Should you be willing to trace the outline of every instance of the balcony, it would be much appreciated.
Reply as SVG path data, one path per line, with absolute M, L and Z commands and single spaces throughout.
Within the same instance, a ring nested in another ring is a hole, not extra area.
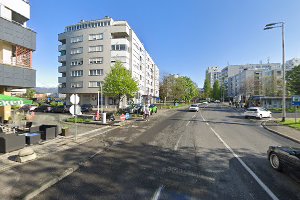
M 24 67 L 18 67 L 6 64 L 1 64 L 0 62 L 0 85 L 15 88 L 32 88 L 36 86 L 36 70 Z
M 58 68 L 58 72 L 61 73 L 67 72 L 66 71 L 66 66 L 59 66 Z
M 58 77 L 58 83 L 66 83 L 66 77 Z
M 1 26 L 0 33 L 0 39 L 19 46 L 24 47 L 31 50 L 35 50 L 36 48 L 36 33 L 30 29 L 26 28 L 21 25 L 0 17 L 0 28 Z
M 111 28 L 111 32 L 112 38 L 122 38 L 129 37 L 130 33 L 128 26 L 124 24 L 125 25 L 116 26 L 112 26 Z
M 64 56 L 58 56 L 58 62 L 66 62 L 66 55 L 62 55 Z
M 66 44 L 63 44 L 58 46 L 58 51 L 65 51 L 66 49 Z

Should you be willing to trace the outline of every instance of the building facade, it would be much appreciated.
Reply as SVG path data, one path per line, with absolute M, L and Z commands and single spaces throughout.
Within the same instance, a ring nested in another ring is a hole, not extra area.
M 278 79 L 278 71 L 281 67 L 280 63 L 268 63 L 264 64 L 260 63 L 261 64 L 256 64 L 236 65 L 228 66 L 222 70 L 222 80 L 224 80 L 224 84 L 226 88 L 227 92 L 227 97 L 235 101 L 239 101 L 247 99 L 251 96 L 256 95 L 265 95 L 267 92 L 272 90 L 271 87 L 281 87 L 276 85 L 270 85 L 275 81 L 274 78 Z M 231 70 L 231 74 L 227 72 Z M 275 76 L 272 74 L 276 73 Z
M 36 72 L 32 66 L 32 53 L 36 48 L 36 34 L 34 31 L 27 27 L 27 22 L 30 18 L 30 7 L 29 0 L 0 0 L 0 94 L 11 95 L 11 90 L 18 88 L 31 88 L 36 86 Z M 11 112 L 10 106 L 0 107 L 0 116 L 1 120 L 8 120 Z
M 216 66 L 214 67 L 208 67 L 206 71 L 206 78 L 209 78 L 210 80 L 211 87 L 213 87 L 214 84 L 217 80 L 220 81 L 221 75 L 221 71 L 220 67 Z
M 62 64 L 58 68 L 58 72 L 62 75 L 58 78 L 59 86 L 59 93 L 67 94 L 67 101 L 70 95 L 75 93 L 80 96 L 81 104 L 91 104 L 96 107 L 98 99 L 97 95 L 100 85 L 104 80 L 105 76 L 110 72 L 111 67 L 117 61 L 121 61 L 125 68 L 131 72 L 132 76 L 139 86 L 139 90 L 134 99 L 134 103 L 150 102 L 154 102 L 159 95 L 159 69 L 147 51 L 142 43 L 126 21 L 115 21 L 109 17 L 105 17 L 104 19 L 91 21 L 81 21 L 77 24 L 66 27 L 64 32 L 58 35 L 58 40 L 61 44 L 57 47 L 60 54 L 57 61 Z M 107 107 L 115 107 L 118 103 L 113 97 L 103 97 L 103 104 Z M 122 102 L 124 107 L 128 102 Z

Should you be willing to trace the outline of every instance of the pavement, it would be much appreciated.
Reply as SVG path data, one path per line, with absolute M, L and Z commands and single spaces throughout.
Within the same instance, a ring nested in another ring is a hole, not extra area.
M 274 133 L 282 136 L 292 140 L 298 143 L 300 143 L 300 131 L 290 127 L 282 125 L 278 123 L 277 124 L 277 120 L 269 120 L 262 123 L 262 125 L 268 130 Z

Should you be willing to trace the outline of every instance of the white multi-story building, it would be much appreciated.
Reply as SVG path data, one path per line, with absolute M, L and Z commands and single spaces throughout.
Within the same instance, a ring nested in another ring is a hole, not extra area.
M 135 103 L 149 102 L 154 102 L 159 95 L 159 69 L 151 57 L 138 37 L 126 21 L 115 21 L 109 17 L 105 17 L 104 19 L 91 21 L 81 21 L 75 25 L 67 26 L 64 32 L 58 35 L 58 41 L 62 43 L 57 47 L 60 54 L 58 61 L 62 64 L 57 68 L 62 77 L 58 77 L 59 85 L 59 93 L 67 94 L 67 99 L 72 94 L 77 93 L 81 98 L 81 104 L 88 104 L 97 105 L 97 94 L 101 82 L 103 82 L 105 75 L 109 73 L 112 65 L 117 61 L 121 61 L 125 67 L 131 72 L 132 76 L 137 82 L 139 86 L 139 90 L 134 99 Z M 103 103 L 106 107 L 110 106 L 114 107 L 118 102 L 112 97 L 107 97 L 103 98 Z M 122 102 L 123 107 L 128 102 Z
M 220 67 L 216 66 L 214 67 L 208 67 L 206 71 L 206 77 L 210 79 L 211 88 L 212 87 L 213 87 L 214 84 L 217 80 L 220 81 L 221 75 L 221 71 Z
M 32 65 L 32 55 L 36 48 L 36 33 L 27 26 L 27 22 L 30 18 L 30 7 L 29 0 L 0 0 L 0 94 L 8 95 L 10 96 L 13 89 L 26 88 L 30 88 L 35 87 L 36 81 L 36 71 Z M 11 106 L 0 106 L 0 121 L 4 120 L 8 120 L 11 114 Z

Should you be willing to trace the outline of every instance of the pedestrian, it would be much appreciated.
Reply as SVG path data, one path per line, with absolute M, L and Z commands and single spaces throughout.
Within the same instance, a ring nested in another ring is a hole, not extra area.
M 149 105 L 148 105 L 144 107 L 144 119 L 147 121 L 149 121 L 150 110 L 149 109 Z

